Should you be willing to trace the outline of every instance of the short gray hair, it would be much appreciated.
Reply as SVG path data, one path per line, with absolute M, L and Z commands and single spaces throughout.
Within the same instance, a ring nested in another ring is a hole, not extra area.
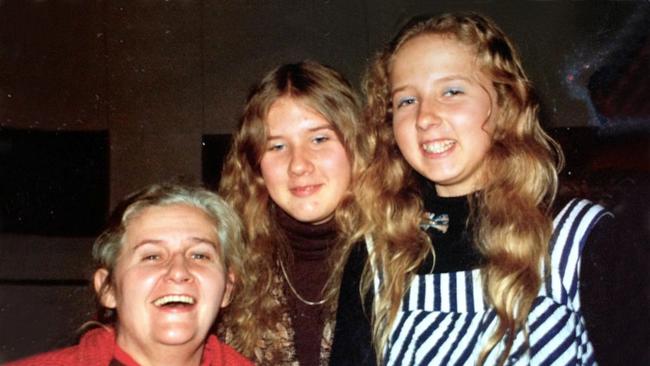
M 243 259 L 243 227 L 240 219 L 233 209 L 220 197 L 215 193 L 200 187 L 168 183 L 150 185 L 125 197 L 115 208 L 109 218 L 106 228 L 94 242 L 92 253 L 96 268 L 102 268 L 108 270 L 108 275 L 98 294 L 99 297 L 112 286 L 113 272 L 122 249 L 124 242 L 124 236 L 129 220 L 146 208 L 180 204 L 197 208 L 206 213 L 213 223 L 219 242 L 221 260 L 226 270 L 238 273 Z

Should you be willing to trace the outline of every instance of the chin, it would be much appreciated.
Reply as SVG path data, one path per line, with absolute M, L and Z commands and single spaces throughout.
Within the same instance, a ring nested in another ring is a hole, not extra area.
M 460 173 L 455 171 L 449 171 L 447 170 L 443 171 L 439 169 L 435 170 L 427 169 L 422 170 L 418 172 L 427 179 L 435 183 L 439 183 L 444 184 L 449 182 L 455 180 Z
M 291 217 L 298 221 L 306 223 L 310 223 L 322 220 L 324 216 L 319 213 L 309 209 L 302 209 L 300 210 L 286 211 Z
M 197 330 L 191 331 L 193 330 L 182 329 L 184 330 L 170 330 L 163 332 L 156 337 L 158 342 L 167 345 L 182 345 L 190 343 L 194 340 L 198 339 L 202 340 L 206 337 L 198 337 Z
M 308 224 L 318 224 L 326 222 L 330 220 L 333 216 L 323 215 L 316 215 L 310 214 L 312 215 L 302 215 L 294 218 L 297 220 Z

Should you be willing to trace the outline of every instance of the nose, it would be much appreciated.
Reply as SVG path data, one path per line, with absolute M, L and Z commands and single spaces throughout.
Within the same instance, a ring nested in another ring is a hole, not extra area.
M 299 176 L 301 175 L 308 174 L 313 171 L 312 157 L 308 148 L 297 147 L 292 150 L 290 158 L 289 169 L 289 174 Z
M 168 264 L 168 270 L 166 276 L 168 280 L 181 283 L 184 282 L 190 282 L 193 278 L 193 277 L 188 267 L 187 259 L 180 253 L 173 256 L 170 260 Z
M 442 121 L 440 114 L 440 108 L 434 104 L 437 104 L 433 101 L 424 100 L 423 102 L 419 104 L 416 123 L 417 128 L 421 130 L 426 130 L 432 126 L 439 125 Z

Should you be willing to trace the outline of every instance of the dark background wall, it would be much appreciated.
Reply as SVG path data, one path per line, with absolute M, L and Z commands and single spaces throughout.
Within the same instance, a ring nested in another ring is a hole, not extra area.
M 650 37 L 650 4 L 646 1 L 495 1 L 409 0 L 404 1 L 338 0 L 307 1 L 73 0 L 0 0 L 0 175 L 0 294 L 0 362 L 74 341 L 76 327 L 91 317 L 92 302 L 84 286 L 89 274 L 89 247 L 109 208 L 125 194 L 148 183 L 175 178 L 214 183 L 228 140 L 227 135 L 234 130 L 246 93 L 253 82 L 279 63 L 311 58 L 338 68 L 357 86 L 366 60 L 412 15 L 455 10 L 476 10 L 493 17 L 518 44 L 525 66 L 541 94 L 545 123 L 575 157 L 568 171 L 620 168 L 638 173 L 634 186 L 646 192 L 649 162 L 648 137 L 650 118 Z M 584 182 L 578 178 L 573 185 L 579 189 Z M 596 157 L 592 151 L 605 150 Z

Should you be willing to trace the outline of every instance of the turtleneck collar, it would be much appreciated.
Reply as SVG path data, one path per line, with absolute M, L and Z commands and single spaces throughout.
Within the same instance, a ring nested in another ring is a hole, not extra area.
M 472 225 L 468 221 L 470 213 L 468 195 L 453 197 L 441 197 L 437 194 L 434 184 L 423 177 L 419 177 L 418 181 L 420 192 L 423 202 L 425 213 L 429 217 L 446 218 L 447 228 L 442 230 L 434 225 L 427 227 L 426 231 L 431 238 L 436 254 L 434 273 L 450 272 L 474 269 L 479 267 L 481 263 L 481 256 L 473 241 Z M 423 275 L 430 270 L 433 258 L 429 257 L 418 272 Z
M 298 221 L 278 207 L 276 207 L 275 212 L 276 221 L 286 237 L 296 259 L 311 259 L 324 258 L 329 254 L 329 250 L 336 242 L 337 238 L 336 221 L 332 219 L 322 224 L 315 225 Z
M 418 174 L 418 183 L 423 201 L 425 211 L 440 213 L 446 213 L 460 211 L 466 216 L 469 209 L 468 204 L 468 199 L 469 195 L 456 196 L 452 197 L 442 197 L 437 194 L 434 183 L 423 177 Z

